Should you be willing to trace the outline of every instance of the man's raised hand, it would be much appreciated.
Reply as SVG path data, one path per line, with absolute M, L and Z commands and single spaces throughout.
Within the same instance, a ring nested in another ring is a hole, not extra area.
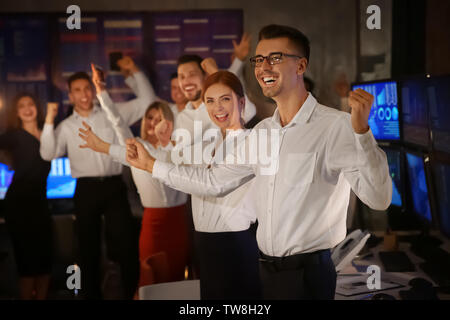
M 249 34 L 245 32 L 243 35 L 239 44 L 234 40 L 232 41 L 234 49 L 234 56 L 238 58 L 239 60 L 244 61 L 249 54 L 250 50 L 250 44 L 251 38 Z
M 201 66 L 207 75 L 210 75 L 215 73 L 220 70 L 219 69 L 216 62 L 212 57 L 207 57 L 209 58 L 205 58 L 201 63 Z
M 351 118 L 352 126 L 354 130 L 357 134 L 362 134 L 366 133 L 369 129 L 368 121 L 372 104 L 374 100 L 374 96 L 367 92 L 361 89 L 357 89 L 349 93 L 349 105 L 351 108 Z
M 133 74 L 134 73 L 139 71 L 139 70 L 132 58 L 128 56 L 124 56 L 124 57 L 118 60 L 117 63 L 118 67 L 120 68 L 120 72 L 125 76 L 123 77 L 127 77 Z

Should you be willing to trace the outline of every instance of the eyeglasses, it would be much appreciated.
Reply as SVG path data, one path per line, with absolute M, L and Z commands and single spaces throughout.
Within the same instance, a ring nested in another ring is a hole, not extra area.
M 263 64 L 266 59 L 270 65 L 279 64 L 283 61 L 283 57 L 299 58 L 303 58 L 303 57 L 295 55 L 288 54 L 280 52 L 273 52 L 275 53 L 271 53 L 267 56 L 258 55 L 250 58 L 250 61 L 253 67 L 259 67 Z

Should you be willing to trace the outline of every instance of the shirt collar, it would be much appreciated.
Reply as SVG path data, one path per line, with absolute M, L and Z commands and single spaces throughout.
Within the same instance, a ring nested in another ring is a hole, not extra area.
M 92 111 L 89 116 L 89 117 L 94 114 L 100 111 L 102 109 L 96 104 L 94 104 Z M 83 117 L 75 111 L 75 108 L 73 111 L 73 114 L 76 119 L 83 118 L 85 117 Z
M 186 104 L 185 109 L 189 110 L 193 110 L 195 109 L 191 101 L 190 101 Z
M 297 123 L 307 123 L 311 116 L 314 110 L 317 103 L 317 101 L 312 94 L 308 92 L 308 96 L 307 98 L 299 110 L 289 124 L 286 125 L 285 128 L 292 126 Z M 280 118 L 278 107 L 277 108 L 272 117 L 272 122 L 281 127 L 281 123 Z

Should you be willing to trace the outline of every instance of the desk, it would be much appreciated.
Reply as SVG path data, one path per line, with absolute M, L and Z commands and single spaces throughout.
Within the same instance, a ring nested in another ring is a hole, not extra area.
M 411 287 L 407 284 L 411 279 L 419 277 L 428 280 L 435 286 L 438 286 L 420 269 L 419 264 L 425 261 L 411 252 L 409 243 L 400 241 L 398 250 L 405 252 L 415 266 L 416 272 L 394 273 L 384 271 L 384 267 L 379 258 L 378 253 L 384 250 L 382 241 L 379 245 L 371 249 L 372 256 L 369 258 L 364 258 L 358 261 L 358 256 L 352 263 L 357 266 L 363 266 L 376 265 L 380 267 L 381 273 L 381 279 L 388 279 L 403 285 L 404 287 L 375 292 L 372 294 L 383 293 L 394 296 L 397 300 L 401 300 L 399 292 L 402 290 L 409 290 Z M 443 238 L 439 233 L 432 233 L 433 236 L 443 241 L 441 248 L 450 253 L 450 240 Z M 349 297 L 343 296 L 336 293 L 335 298 L 337 300 L 358 300 L 362 299 L 368 295 L 368 293 Z M 338 282 L 339 280 L 339 275 L 357 273 L 357 269 L 353 266 L 349 266 L 343 270 L 338 274 Z M 439 292 L 438 297 L 442 300 L 450 300 L 450 294 L 440 294 Z M 384 233 L 375 232 L 377 233 L 371 233 L 378 237 L 382 237 Z M 405 233 L 397 233 L 400 235 L 410 235 Z

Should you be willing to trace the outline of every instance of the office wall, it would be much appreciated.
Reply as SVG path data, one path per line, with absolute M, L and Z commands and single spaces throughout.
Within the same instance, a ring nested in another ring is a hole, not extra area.
M 96 11 L 152 11 L 214 9 L 242 9 L 244 14 L 244 28 L 253 36 L 252 43 L 253 53 L 256 45 L 258 31 L 262 26 L 272 23 L 291 25 L 300 29 L 310 38 L 312 49 L 308 76 L 314 80 L 316 84 L 315 94 L 321 102 L 330 106 L 337 106 L 340 100 L 331 87 L 337 76 L 344 72 L 350 81 L 355 80 L 356 66 L 356 19 L 355 0 L 281 0 L 277 1 L 265 0 L 170 0 L 160 1 L 138 0 L 75 0 L 64 0 L 60 1 L 52 0 L 16 0 L 16 1 L 0 1 L 0 12 L 64 12 L 69 5 L 78 4 L 83 12 Z M 263 118 L 271 116 L 275 106 L 262 96 L 260 89 L 255 80 L 250 65 L 247 64 L 245 72 L 250 97 L 258 104 L 258 117 Z
M 434 75 L 443 74 L 450 74 L 450 19 L 449 21 L 450 13 L 450 1 L 434 0 L 427 0 L 426 27 L 426 41 L 427 45 L 426 60 L 426 72 Z

